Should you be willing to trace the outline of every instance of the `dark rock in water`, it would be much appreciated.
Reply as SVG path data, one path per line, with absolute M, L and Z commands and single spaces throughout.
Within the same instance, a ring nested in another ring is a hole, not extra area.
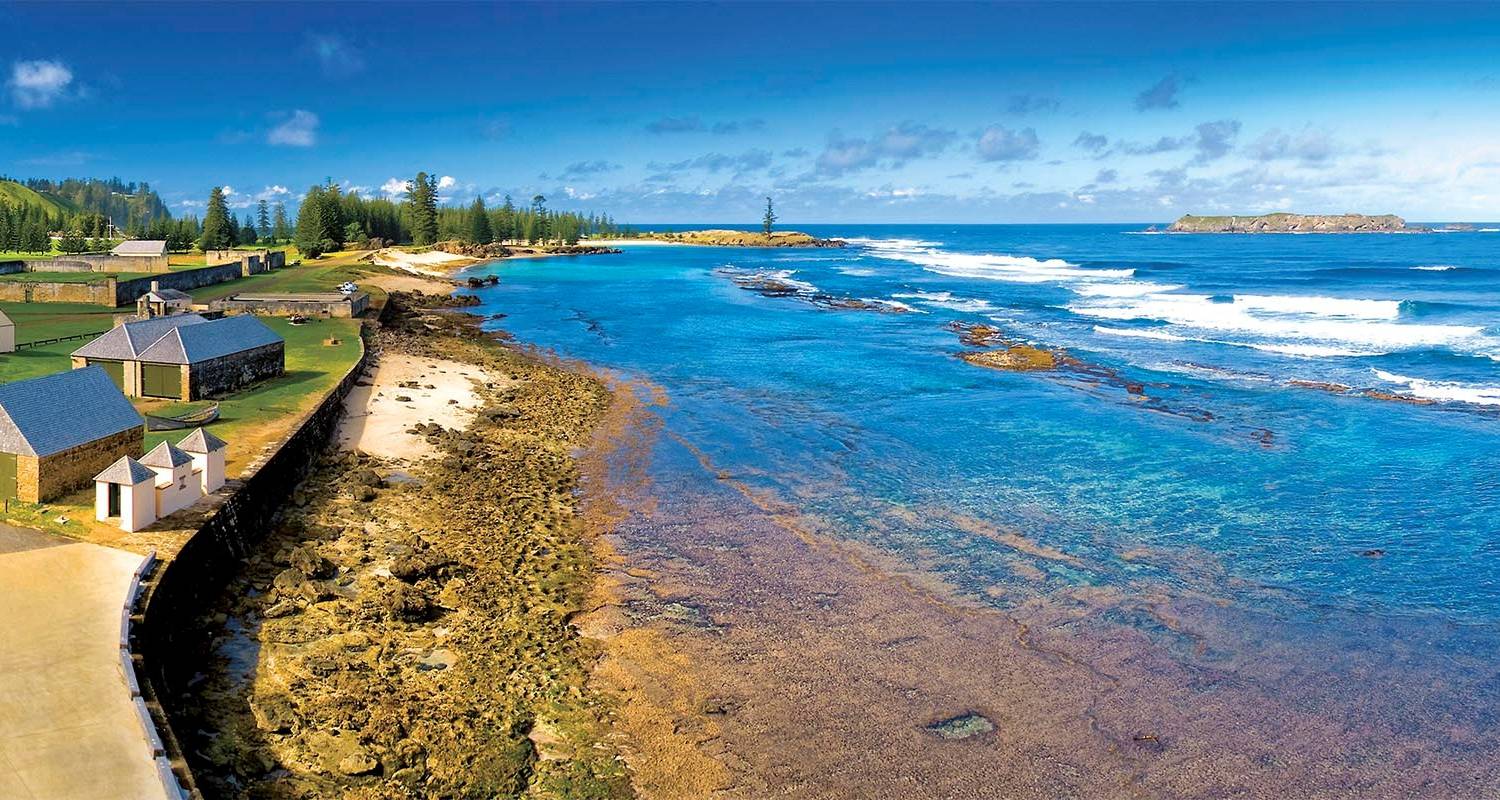
M 1362 551 L 1360 555 L 1364 557 L 1377 558 L 1385 556 L 1385 549 L 1373 548 Z
M 986 717 L 976 712 L 971 712 L 953 717 L 929 724 L 926 729 L 942 738 L 950 740 L 961 740 L 992 732 L 995 728 L 994 724 Z

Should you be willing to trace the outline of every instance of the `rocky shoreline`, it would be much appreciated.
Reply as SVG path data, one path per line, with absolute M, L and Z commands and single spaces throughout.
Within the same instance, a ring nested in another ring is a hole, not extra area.
M 1272 213 L 1262 215 L 1240 216 L 1206 216 L 1184 215 L 1166 229 L 1168 233 L 1380 233 L 1425 232 L 1425 229 L 1408 228 L 1404 219 L 1395 215 L 1336 214 L 1332 215 L 1283 213 Z
M 648 232 L 639 234 L 638 238 L 642 239 L 692 245 L 734 247 L 801 248 L 842 248 L 847 246 L 847 242 L 840 239 L 822 239 L 803 232 L 791 231 L 769 233 L 716 229 L 674 232 Z
M 610 412 L 612 394 L 591 374 L 543 361 L 480 333 L 476 317 L 441 311 L 453 298 L 392 294 L 393 312 L 372 343 L 377 353 L 398 352 L 470 363 L 509 380 L 476 387 L 483 404 L 467 431 L 417 425 L 439 454 L 406 469 L 358 452 L 328 451 L 280 517 L 280 522 L 200 622 L 215 637 L 214 657 L 195 686 L 194 715 L 178 727 L 194 733 L 184 745 L 200 783 L 211 796 L 235 798 L 633 797 L 630 775 L 607 728 L 613 700 L 588 684 L 596 646 L 580 636 L 572 621 L 594 592 L 597 539 L 576 511 L 578 470 L 575 455 Z

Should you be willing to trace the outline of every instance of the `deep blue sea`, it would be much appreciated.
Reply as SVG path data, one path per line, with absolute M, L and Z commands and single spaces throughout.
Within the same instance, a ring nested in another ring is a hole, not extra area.
M 621 255 L 528 260 L 481 266 L 474 273 L 500 275 L 500 284 L 476 292 L 516 338 L 663 387 L 671 402 L 661 412 L 667 433 L 698 448 L 715 467 L 823 522 L 823 531 L 882 549 L 989 604 L 1011 605 L 1079 585 L 1154 586 L 1181 595 L 1210 596 L 1288 624 L 1286 636 L 1327 637 L 1328 629 L 1290 624 L 1328 617 L 1400 622 L 1380 629 L 1397 638 L 1428 626 L 1463 629 L 1490 642 L 1500 620 L 1500 226 L 1422 235 L 1149 235 L 1138 225 L 959 226 L 931 225 L 806 227 L 851 241 L 847 249 L 768 250 L 639 245 Z M 954 321 L 993 325 L 1012 338 L 1067 352 L 1082 368 L 1024 374 L 980 368 L 955 357 L 967 348 L 947 325 Z M 970 535 L 974 519 L 1071 558 L 1035 558 L 1036 551 Z M 769 298 L 735 284 L 746 275 L 774 276 L 799 291 Z M 819 298 L 862 298 L 890 310 L 837 310 Z M 693 480 L 689 470 L 663 463 L 673 480 Z

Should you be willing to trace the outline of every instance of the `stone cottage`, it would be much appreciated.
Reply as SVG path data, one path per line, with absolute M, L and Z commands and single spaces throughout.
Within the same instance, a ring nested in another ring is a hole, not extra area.
M 88 484 L 98 471 L 124 455 L 139 452 L 144 440 L 144 420 L 101 368 L 86 368 L 0 385 L 0 498 L 12 498 L 34 503 L 49 501 Z
M 119 527 L 128 532 L 140 531 L 160 518 L 190 506 L 225 483 L 225 442 L 199 427 L 175 445 L 163 442 L 138 460 L 127 456 L 122 457 L 95 476 L 95 500 L 96 520 L 103 521 L 118 520 Z
M 285 373 L 285 340 L 255 317 L 239 316 L 211 320 L 197 314 L 175 314 L 122 324 L 72 353 L 73 367 L 100 366 L 128 396 L 188 400 L 197 400 L 230 394 L 249 385 Z
M 136 300 L 137 310 L 136 318 L 141 320 L 181 313 L 188 313 L 192 311 L 193 299 L 188 293 L 169 288 L 165 289 L 161 288 L 158 281 L 152 280 L 149 291 Z

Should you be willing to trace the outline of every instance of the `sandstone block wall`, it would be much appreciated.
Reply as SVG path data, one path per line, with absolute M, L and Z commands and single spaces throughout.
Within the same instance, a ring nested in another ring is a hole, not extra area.
M 37 457 L 18 456 L 17 461 L 18 496 L 25 502 L 46 502 L 93 483 L 93 477 L 122 456 L 139 456 L 143 450 L 144 438 L 144 425 L 49 456 Z
M 282 374 L 285 369 L 284 342 L 277 342 L 247 351 L 191 365 L 189 382 L 190 392 L 184 394 L 190 401 L 229 394 L 251 384 Z

